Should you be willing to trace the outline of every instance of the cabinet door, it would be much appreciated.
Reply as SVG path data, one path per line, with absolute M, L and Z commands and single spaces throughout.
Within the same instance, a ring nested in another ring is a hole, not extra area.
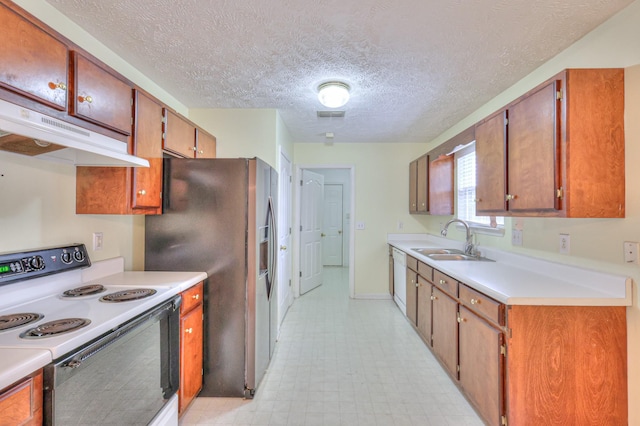
M 557 190 L 560 186 L 560 130 L 559 109 L 561 104 L 557 97 L 557 81 L 553 81 L 509 108 L 508 137 L 508 198 L 508 209 L 515 214 L 519 212 L 554 212 L 560 209 L 560 200 L 557 196 Z
M 406 271 L 406 315 L 412 324 L 416 326 L 417 314 L 417 273 L 407 268 Z
M 147 168 L 138 167 L 133 168 L 132 208 L 161 208 L 162 174 L 162 118 L 163 106 L 142 93 L 135 91 L 135 121 L 134 144 L 134 154 L 149 161 L 151 167 Z
M 196 128 L 196 158 L 216 158 L 216 138 L 200 129 Z
M 457 319 L 458 307 L 457 302 L 435 287 L 433 289 L 433 302 L 432 307 L 433 321 L 432 326 L 433 330 L 432 337 L 432 343 L 433 351 L 445 367 L 453 377 L 457 378 L 458 352 L 458 324 Z
M 409 213 L 412 214 L 417 213 L 417 170 L 418 160 L 413 160 L 409 165 Z
M 432 287 L 431 283 L 421 276 L 418 276 L 417 309 L 417 327 L 419 332 L 428 345 L 431 345 L 432 325 Z
M 181 318 L 181 331 L 180 370 L 179 409 L 179 413 L 183 413 L 201 389 L 202 385 L 203 351 L 203 330 L 202 326 L 203 316 L 203 304 L 199 305 Z
M 459 377 L 460 383 L 469 398 L 480 414 L 488 424 L 495 425 L 501 424 L 501 417 L 504 413 L 504 357 L 501 353 L 501 347 L 505 338 L 501 331 L 493 327 L 461 305 L 460 310 L 459 337 Z
M 507 134 L 506 129 L 507 112 L 503 111 L 479 124 L 475 128 L 476 146 L 476 214 L 481 215 L 485 214 L 492 215 L 505 212 L 507 207 L 505 197 L 507 192 L 506 183 Z
M 5 390 L 0 393 L 0 425 L 5 426 L 13 425 L 30 426 L 39 426 L 43 424 L 43 378 L 42 369 L 37 372 L 32 374 L 20 383 Z
M 0 4 L 0 20 L 2 27 L 0 35 L 0 86 L 60 111 L 66 110 L 67 98 L 67 78 L 68 50 L 66 45 L 9 9 L 4 5 Z
M 431 162 L 428 169 L 429 177 L 428 188 L 429 212 L 433 215 L 449 215 L 453 214 L 454 172 L 454 159 L 453 155 L 447 156 L 443 155 Z
M 394 263 L 392 253 L 392 248 L 393 247 L 389 246 L 389 269 L 388 267 L 389 275 L 389 293 L 393 298 L 394 292 Z
M 118 132 L 127 135 L 131 135 L 132 125 L 132 86 L 113 75 L 77 52 L 72 52 L 73 65 L 74 71 L 72 77 L 73 82 L 72 87 L 73 98 L 70 103 L 70 114 L 84 120 Z
M 163 149 L 167 150 L 187 158 L 195 158 L 195 135 L 196 127 L 178 115 L 167 109 L 164 109 L 164 120 L 163 139 L 164 137 Z
M 417 194 L 417 213 L 429 213 L 429 178 L 428 173 L 429 167 L 428 156 L 424 155 L 417 160 L 417 184 L 416 188 Z

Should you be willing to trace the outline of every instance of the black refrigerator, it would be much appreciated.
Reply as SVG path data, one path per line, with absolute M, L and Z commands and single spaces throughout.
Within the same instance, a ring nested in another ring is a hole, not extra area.
M 204 353 L 203 386 L 199 396 L 252 397 L 270 362 L 275 347 L 277 328 L 276 237 L 277 173 L 268 164 L 258 158 L 220 159 L 189 159 L 165 158 L 164 162 L 163 193 L 163 214 L 156 216 L 147 216 L 145 220 L 145 271 L 204 271 L 208 275 L 204 289 Z

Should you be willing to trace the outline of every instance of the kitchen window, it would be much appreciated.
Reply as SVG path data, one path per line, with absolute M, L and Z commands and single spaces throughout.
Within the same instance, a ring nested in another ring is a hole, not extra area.
M 476 163 L 475 142 L 472 142 L 455 153 L 456 157 L 456 178 L 457 200 L 456 204 L 457 212 L 457 218 L 464 220 L 477 232 L 495 235 L 504 235 L 504 217 L 496 216 L 476 216 Z

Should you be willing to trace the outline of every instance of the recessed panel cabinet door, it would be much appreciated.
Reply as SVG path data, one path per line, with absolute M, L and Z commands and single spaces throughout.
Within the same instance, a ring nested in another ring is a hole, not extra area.
M 416 180 L 417 180 L 416 188 L 417 194 L 417 213 L 429 213 L 429 198 L 428 194 L 429 180 L 428 172 L 429 168 L 428 155 L 424 155 L 417 160 Z
M 191 124 L 178 115 L 167 109 L 164 110 L 164 138 L 163 147 L 165 150 L 170 151 L 187 158 L 195 158 L 196 151 L 195 138 L 196 130 L 195 126 Z
M 184 315 L 181 319 L 181 329 L 182 335 L 180 340 L 181 348 L 181 372 L 180 376 L 181 380 L 179 392 L 179 412 L 183 413 L 201 389 L 202 385 L 203 351 L 203 305 L 199 304 L 196 308 Z
M 84 120 L 118 132 L 127 135 L 131 135 L 132 123 L 132 87 L 127 83 L 111 74 L 101 67 L 77 52 L 72 52 L 73 68 L 74 68 L 72 90 L 73 98 L 70 103 L 70 114 Z
M 507 153 L 506 126 L 507 112 L 503 111 L 475 126 L 476 147 L 476 215 L 502 213 L 506 211 L 506 179 L 507 175 L 506 164 Z
M 553 81 L 509 108 L 508 139 L 508 208 L 512 213 L 537 211 L 542 212 L 554 212 L 560 208 L 556 190 L 560 187 L 560 127 L 559 112 L 560 102 L 557 98 L 557 82 Z
M 417 317 L 417 273 L 407 268 L 406 271 L 406 315 L 407 317 L 413 325 L 416 325 Z
M 431 345 L 432 323 L 432 284 L 421 276 L 418 276 L 418 285 L 417 302 L 418 306 L 417 319 L 417 327 L 419 332 L 428 345 Z
M 417 213 L 417 168 L 418 160 L 415 160 L 409 163 L 409 213 L 412 214 Z
M 433 289 L 433 323 L 432 344 L 433 350 L 436 355 L 441 361 L 452 376 L 457 378 L 458 352 L 458 325 L 457 318 L 458 306 L 457 302 L 435 287 Z
M 68 51 L 66 45 L 12 11 L 5 6 L 0 4 L 0 21 L 2 28 L 0 32 L 0 87 L 8 89 L 60 111 L 66 110 L 67 99 Z
M 469 398 L 484 419 L 491 425 L 499 425 L 503 413 L 504 387 L 504 358 L 501 354 L 500 349 L 503 339 L 503 334 L 466 308 L 461 306 L 460 311 L 459 336 L 459 363 L 460 367 L 459 376 L 460 383 Z
M 429 179 L 428 189 L 429 211 L 433 215 L 450 215 L 454 213 L 454 160 L 453 155 L 443 155 L 431 162 L 428 169 Z
M 136 90 L 135 113 L 135 131 L 134 154 L 148 160 L 150 164 L 150 168 L 137 167 L 133 169 L 132 208 L 161 208 L 162 176 L 162 130 L 163 106 Z
M 196 127 L 196 158 L 216 158 L 216 138 Z

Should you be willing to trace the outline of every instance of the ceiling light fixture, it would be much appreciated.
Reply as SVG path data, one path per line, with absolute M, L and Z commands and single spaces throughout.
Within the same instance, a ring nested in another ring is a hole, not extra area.
M 321 84 L 318 88 L 318 99 L 325 107 L 332 108 L 337 108 L 343 106 L 348 102 L 350 95 L 349 91 L 350 87 L 342 82 L 332 81 Z

